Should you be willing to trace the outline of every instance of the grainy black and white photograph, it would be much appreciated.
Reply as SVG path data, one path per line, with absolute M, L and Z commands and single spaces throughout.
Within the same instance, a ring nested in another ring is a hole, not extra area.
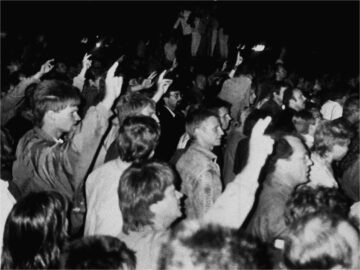
M 359 269 L 360 265 L 359 84 L 360 78 L 359 65 L 360 1 L 149 1 L 1 1 L 1 80 L 0 256 L 2 269 L 87 269 L 168 270 L 307 269 Z

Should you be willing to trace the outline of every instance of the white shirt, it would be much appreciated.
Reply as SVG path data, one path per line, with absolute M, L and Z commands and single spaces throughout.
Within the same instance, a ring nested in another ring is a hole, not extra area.
M 130 164 L 122 161 L 118 157 L 118 159 L 108 162 L 93 171 L 89 176 L 86 182 L 86 191 L 87 211 L 84 235 L 107 234 L 105 235 L 116 236 L 122 231 L 123 220 L 119 204 L 118 193 L 119 180 L 124 171 L 130 166 Z
M 342 117 L 343 109 L 341 105 L 337 102 L 330 100 L 326 101 L 321 108 L 321 111 L 320 111 L 323 118 L 327 120 L 333 120 Z

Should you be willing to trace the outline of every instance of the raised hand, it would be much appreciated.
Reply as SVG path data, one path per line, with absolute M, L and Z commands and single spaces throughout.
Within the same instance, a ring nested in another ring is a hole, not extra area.
M 172 80 L 170 79 L 164 79 L 165 73 L 166 75 L 166 70 L 164 70 L 160 75 L 158 81 L 158 85 L 159 93 L 160 91 L 161 95 L 164 95 L 167 91 L 172 82 Z
M 92 61 L 93 60 L 88 59 L 93 55 L 89 54 L 85 53 L 85 54 L 82 61 L 82 68 L 86 70 L 87 70 L 91 67 Z
M 148 89 L 152 87 L 154 85 L 155 81 L 153 80 L 156 76 L 157 74 L 156 72 L 152 72 L 148 77 L 149 78 L 144 79 L 142 83 L 142 89 Z
M 243 61 L 243 57 L 241 56 L 240 51 L 238 51 L 237 56 L 236 62 L 235 63 L 235 67 L 239 66 Z
M 190 135 L 189 137 L 188 133 L 185 132 L 180 138 L 178 143 L 177 145 L 177 149 L 184 149 L 186 146 L 190 138 Z
M 117 60 L 110 68 L 107 73 L 105 81 L 106 89 L 105 97 L 103 101 L 103 102 L 108 109 L 112 107 L 114 100 L 120 95 L 123 82 L 123 77 L 121 76 L 115 76 L 115 72 L 119 64 Z
M 255 162 L 253 163 L 261 164 L 261 167 L 265 163 L 267 156 L 272 153 L 273 149 L 274 140 L 269 136 L 263 134 L 271 121 L 271 117 L 268 116 L 264 119 L 259 119 L 255 125 L 253 129 L 251 134 L 250 141 L 249 158 L 248 163 Z
M 52 59 L 48 60 L 43 64 L 38 72 L 33 76 L 35 79 L 39 79 L 45 74 L 49 72 L 53 69 L 54 65 L 52 64 L 54 60 L 55 59 Z

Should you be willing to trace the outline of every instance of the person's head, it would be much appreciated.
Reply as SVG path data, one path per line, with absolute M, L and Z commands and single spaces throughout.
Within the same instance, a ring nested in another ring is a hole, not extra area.
M 343 108 L 343 117 L 352 125 L 357 124 L 359 123 L 360 115 L 359 97 L 358 93 L 357 95 L 353 95 L 348 98 L 345 102 Z
M 300 184 L 308 182 L 310 167 L 313 164 L 309 156 L 309 153 L 305 145 L 302 140 L 297 135 L 291 134 L 274 134 L 273 137 L 275 141 L 273 153 L 269 157 L 267 169 L 267 174 L 274 173 L 279 176 L 281 175 L 283 180 L 287 181 L 290 185 L 296 186 Z
M 287 269 L 340 269 L 359 268 L 359 255 L 360 243 L 358 230 L 347 220 L 332 213 L 321 211 L 306 216 L 294 223 L 290 228 L 289 233 L 285 241 L 284 258 L 284 263 Z
M 269 257 L 263 246 L 248 236 L 241 234 L 234 229 L 223 227 L 216 225 L 207 225 L 201 226 L 197 221 L 183 222 L 179 229 L 174 232 L 166 244 L 162 247 L 162 251 L 159 260 L 158 269 L 164 270 L 173 269 L 185 270 L 192 269 L 204 270 L 217 269 L 248 269 L 271 268 L 267 258 Z
M 47 192 L 31 193 L 17 202 L 14 206 L 7 218 L 4 231 L 3 249 L 1 265 L 1 269 L 46 269 L 58 267 L 61 250 L 67 237 L 67 221 L 66 217 L 67 207 L 67 202 L 59 193 L 53 191 Z
M 208 109 L 218 115 L 218 117 L 220 121 L 221 127 L 224 131 L 228 129 L 230 125 L 230 122 L 232 119 L 230 115 L 231 105 L 230 103 L 219 98 L 214 98 L 216 99 L 209 100 L 206 105 L 207 109 Z
M 132 165 L 126 170 L 121 177 L 118 190 L 119 203 L 123 218 L 124 223 L 123 228 L 124 233 L 131 231 L 139 231 L 145 226 L 151 226 L 155 228 L 167 229 L 175 220 L 181 216 L 180 201 L 182 194 L 174 189 L 175 175 L 173 170 L 166 164 L 157 162 L 150 162 L 148 163 Z
M 179 106 L 182 99 L 182 96 L 181 87 L 179 83 L 172 83 L 169 87 L 168 91 L 166 93 L 163 98 L 164 104 L 173 111 Z
M 316 122 L 311 113 L 306 110 L 302 110 L 295 113 L 292 119 L 292 121 L 295 127 L 296 131 L 300 134 L 308 134 L 310 130 L 310 126 L 315 126 Z
M 80 120 L 78 113 L 78 106 L 80 103 L 80 95 L 78 89 L 63 81 L 51 80 L 45 80 L 38 84 L 38 85 L 34 91 L 34 109 L 33 107 L 34 124 L 41 128 L 44 124 L 53 126 L 61 132 L 65 133 L 71 131 Z
M 283 65 L 281 64 L 277 64 L 275 67 L 275 77 L 276 81 L 281 81 L 285 79 L 287 75 L 287 71 Z
M 160 122 L 156 115 L 155 102 L 151 99 L 144 95 L 140 93 L 134 92 L 136 93 L 132 93 L 126 94 L 120 97 L 117 103 L 116 107 L 117 115 L 119 120 L 120 126 L 124 120 L 129 116 L 133 116 L 142 115 L 151 117 L 158 122 Z
M 259 119 L 265 119 L 269 114 L 268 112 L 261 110 L 255 109 L 247 116 L 244 122 L 243 133 L 245 135 L 249 137 L 250 137 L 252 130 L 255 125 Z
M 196 142 L 205 147 L 211 149 L 215 146 L 219 146 L 221 143 L 221 139 L 224 133 L 222 129 L 221 130 L 221 125 L 217 115 L 209 110 L 204 110 L 200 109 L 188 114 L 186 121 L 186 130 L 190 137 L 196 141 Z
M 62 256 L 61 265 L 61 269 L 110 269 L 131 270 L 135 270 L 136 260 L 135 252 L 129 249 L 122 241 L 115 237 L 104 235 L 95 235 L 93 236 L 87 236 L 83 238 L 75 240 L 66 246 Z
M 299 111 L 305 109 L 305 105 L 306 98 L 303 94 L 302 90 L 301 90 L 297 88 L 289 88 L 285 90 L 283 98 L 283 104 L 288 108 L 290 108 L 296 111 Z
M 285 221 L 288 226 L 292 224 L 301 218 L 312 213 L 322 210 L 325 210 L 336 214 L 343 217 L 343 218 L 347 218 L 349 214 L 351 204 L 349 199 L 342 193 L 336 188 L 332 188 L 320 186 L 315 188 L 307 185 L 303 185 L 296 188 L 292 193 L 289 200 L 287 201 L 285 211 Z
M 195 87 L 198 89 L 203 90 L 206 88 L 207 84 L 207 78 L 205 74 L 201 73 L 197 73 L 195 77 L 194 82 L 193 82 Z
M 281 106 L 283 103 L 283 99 L 285 91 L 289 88 L 289 85 L 283 82 L 277 82 L 273 84 L 272 98 L 275 102 Z
M 119 134 L 117 139 L 119 155 L 122 161 L 129 162 L 129 163 L 133 162 L 138 163 L 150 159 L 153 154 L 156 147 L 158 143 L 160 135 L 160 128 L 157 122 L 152 118 L 147 116 L 143 116 L 130 116 L 125 119 L 119 130 Z
M 332 121 L 324 121 L 319 124 L 315 132 L 314 139 L 314 151 L 320 155 L 321 157 L 328 158 L 332 161 L 340 160 L 344 157 L 348 150 L 348 146 L 349 146 L 352 135 L 351 130 L 343 122 L 338 120 Z

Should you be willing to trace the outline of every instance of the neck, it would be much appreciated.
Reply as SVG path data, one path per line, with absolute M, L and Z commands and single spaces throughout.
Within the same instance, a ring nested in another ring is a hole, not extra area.
M 295 186 L 299 184 L 296 180 L 291 174 L 287 173 L 280 169 L 275 169 L 275 170 L 271 175 L 271 179 L 276 179 L 277 182 L 280 182 L 286 186 Z
M 323 159 L 328 167 L 331 167 L 332 161 L 333 163 L 333 158 L 331 154 L 329 154 L 324 157 L 323 158 Z
M 212 151 L 214 147 L 213 145 L 210 145 L 202 140 L 197 139 L 196 138 L 195 143 L 199 145 L 203 148 L 208 149 L 206 150 Z
M 52 126 L 44 124 L 41 129 L 47 134 L 51 137 L 57 140 L 58 139 L 61 137 L 62 133 L 61 131 L 60 131 L 56 128 Z

